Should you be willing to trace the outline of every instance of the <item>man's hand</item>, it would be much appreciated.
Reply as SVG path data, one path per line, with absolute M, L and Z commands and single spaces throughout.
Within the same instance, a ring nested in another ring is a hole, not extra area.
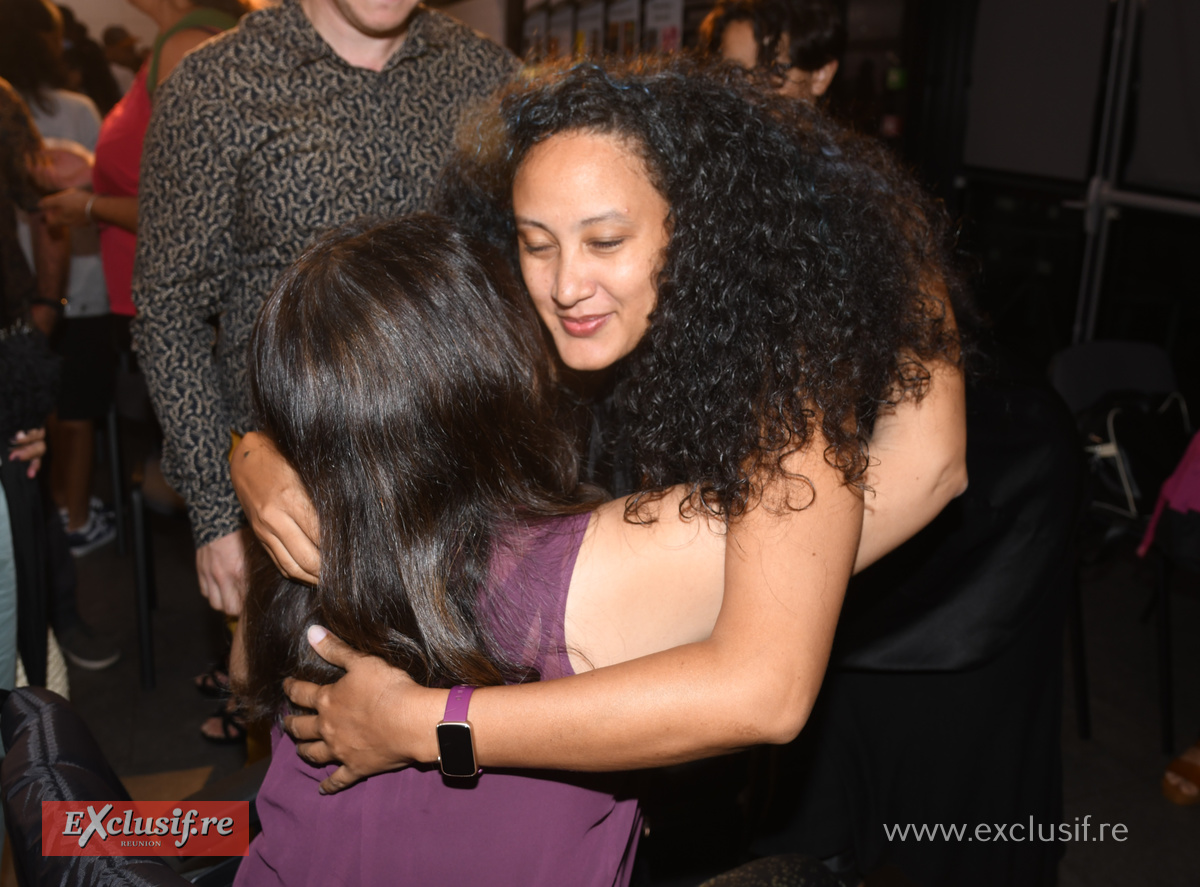
M 341 766 L 321 783 L 321 793 L 332 794 L 376 773 L 400 769 L 428 756 L 407 755 L 398 747 L 405 727 L 423 725 L 432 740 L 435 722 L 424 724 L 427 718 L 414 718 L 416 724 L 406 723 L 404 696 L 418 694 L 430 696 L 431 711 L 445 705 L 446 691 L 421 689 L 405 672 L 390 666 L 380 659 L 357 652 L 319 626 L 308 629 L 308 641 L 323 659 L 346 670 L 346 674 L 333 684 L 321 685 L 290 679 L 285 682 L 285 692 L 296 706 L 317 711 L 316 715 L 292 715 L 284 720 L 284 729 L 296 740 L 298 753 L 309 763 L 320 765 L 338 762 Z
M 9 453 L 9 459 L 15 461 L 23 461 L 28 463 L 26 474 L 31 479 L 36 476 L 40 468 L 42 457 L 46 454 L 45 428 L 38 428 L 28 431 L 20 431 L 15 434 L 11 442 L 12 448 Z
M 240 615 L 246 591 L 246 539 L 244 530 L 238 530 L 199 548 L 196 553 L 196 566 L 201 591 L 213 608 L 232 616 Z
M 313 585 L 317 584 L 320 569 L 319 530 L 315 509 L 296 473 L 265 435 L 253 432 L 244 435 L 231 457 L 231 475 L 235 489 L 251 527 L 281 572 L 294 580 Z

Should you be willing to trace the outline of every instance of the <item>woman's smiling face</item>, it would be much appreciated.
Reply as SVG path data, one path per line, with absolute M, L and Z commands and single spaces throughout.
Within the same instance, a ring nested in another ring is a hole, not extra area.
M 521 268 L 527 289 L 565 364 L 575 370 L 604 369 L 630 353 L 649 329 L 649 317 L 657 302 L 656 280 L 668 240 L 668 203 L 650 181 L 644 161 L 618 136 L 576 131 L 554 136 L 530 149 L 514 179 L 513 202 Z

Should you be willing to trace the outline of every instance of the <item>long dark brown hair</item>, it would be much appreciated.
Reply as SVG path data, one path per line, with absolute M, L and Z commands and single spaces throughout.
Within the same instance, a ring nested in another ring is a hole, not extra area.
M 422 214 L 377 224 L 360 223 L 325 236 L 286 271 L 258 317 L 251 339 L 250 383 L 258 427 L 276 443 L 313 500 L 320 522 L 321 574 L 315 589 L 287 581 L 261 563 L 252 576 L 246 607 L 249 681 L 243 689 L 256 716 L 277 714 L 283 701 L 280 684 L 288 674 L 328 683 L 341 673 L 315 656 L 304 639 L 305 627 L 318 622 L 361 652 L 379 656 L 428 686 L 497 684 L 531 677 L 526 668 L 505 658 L 477 612 L 495 547 L 507 527 L 537 518 L 580 511 L 573 442 L 561 432 L 552 412 L 551 362 L 532 309 L 499 260 L 489 257 L 441 218 Z

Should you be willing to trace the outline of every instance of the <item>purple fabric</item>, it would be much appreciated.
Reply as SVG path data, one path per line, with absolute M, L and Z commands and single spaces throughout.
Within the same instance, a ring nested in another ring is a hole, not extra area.
M 588 774 L 486 771 L 473 781 L 444 780 L 437 768 L 380 774 L 333 796 L 320 796 L 316 787 L 334 768 L 312 768 L 299 758 L 291 740 L 277 729 L 273 733 L 273 760 L 257 800 L 263 828 L 239 870 L 236 885 L 311 884 L 530 887 L 570 884 L 585 887 L 627 887 L 641 823 L 635 799 L 613 792 L 620 777 Z M 589 515 L 584 514 L 545 522 L 496 556 L 493 587 L 483 604 L 483 613 L 502 647 L 519 661 L 536 666 L 545 680 L 571 674 L 563 627 L 567 589 Z

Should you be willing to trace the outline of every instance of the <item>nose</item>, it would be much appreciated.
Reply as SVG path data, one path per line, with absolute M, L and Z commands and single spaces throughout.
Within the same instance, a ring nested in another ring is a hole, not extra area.
M 558 264 L 555 288 L 554 301 L 561 308 L 568 309 L 591 296 L 595 292 L 596 284 L 585 259 L 576 252 L 564 253 Z

